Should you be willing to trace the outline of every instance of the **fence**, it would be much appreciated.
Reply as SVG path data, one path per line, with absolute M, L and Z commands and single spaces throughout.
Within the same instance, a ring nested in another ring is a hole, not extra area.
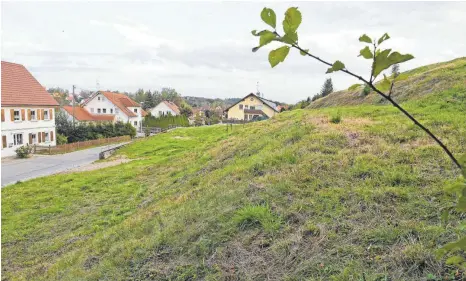
M 130 136 L 119 136 L 121 137 L 105 138 L 85 141 L 53 146 L 47 146 L 49 147 L 42 146 L 38 146 L 34 145 L 34 153 L 45 154 L 50 154 L 65 153 L 74 151 L 95 146 L 128 141 L 132 140 Z
M 163 129 L 159 127 L 142 127 L 142 132 L 147 136 L 156 134 L 165 132 L 168 130 L 180 127 L 182 126 L 177 125 L 173 125 L 169 124 L 167 129 Z

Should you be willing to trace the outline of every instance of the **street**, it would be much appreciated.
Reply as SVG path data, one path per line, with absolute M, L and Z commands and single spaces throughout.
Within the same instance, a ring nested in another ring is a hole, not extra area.
M 122 145 L 122 143 L 119 144 L 107 145 L 73 152 L 64 154 L 52 155 L 34 155 L 33 157 L 26 159 L 14 159 L 3 161 L 2 159 L 1 170 L 1 187 L 21 181 L 54 174 L 94 162 L 99 159 L 99 153 L 104 150 L 117 146 Z

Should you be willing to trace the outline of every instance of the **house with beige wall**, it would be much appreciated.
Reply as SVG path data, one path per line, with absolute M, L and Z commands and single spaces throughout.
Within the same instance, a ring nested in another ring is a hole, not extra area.
M 279 113 L 277 105 L 273 102 L 265 99 L 255 94 L 251 93 L 239 101 L 231 106 L 225 110 L 227 113 L 227 119 L 232 120 L 244 120 L 249 121 L 261 117 L 265 117 L 270 118 L 274 116 Z

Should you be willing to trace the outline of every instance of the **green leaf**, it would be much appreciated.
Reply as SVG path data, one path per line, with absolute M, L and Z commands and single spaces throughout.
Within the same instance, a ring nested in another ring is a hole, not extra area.
M 295 44 L 298 40 L 298 34 L 295 32 L 291 32 L 293 33 L 288 33 L 283 36 L 281 41 L 289 44 Z
M 366 59 L 371 59 L 373 58 L 373 54 L 367 45 L 366 47 L 360 50 L 360 55 L 358 56 L 362 56 Z
M 276 35 L 273 33 L 269 31 L 265 31 L 260 37 L 260 43 L 259 47 L 261 47 L 273 41 L 274 38 L 275 40 Z
M 309 49 L 305 49 L 304 51 L 306 52 L 300 51 L 300 53 L 302 56 L 306 56 L 307 54 L 308 52 L 309 54 Z
M 388 68 L 392 65 L 398 63 L 404 62 L 410 60 L 415 57 L 411 56 L 413 55 L 407 54 L 403 55 L 397 52 L 394 52 L 390 54 L 391 50 L 391 49 L 381 51 L 376 57 L 375 60 L 375 65 L 373 73 L 374 74 L 374 78 L 378 76 L 382 71 Z
M 341 70 L 345 68 L 345 66 L 341 61 L 337 60 L 337 62 L 336 60 L 330 69 L 329 67 L 326 73 L 330 73 L 335 72 Z
M 272 9 L 268 8 L 264 8 L 261 13 L 261 18 L 265 23 L 269 25 L 275 29 L 276 27 L 276 15 L 274 11 Z
M 366 34 L 362 34 L 364 35 L 360 36 L 359 41 L 361 42 L 372 43 L 372 41 L 370 37 L 369 38 Z
M 256 31 L 258 30 L 254 30 L 250 32 L 252 33 L 252 35 L 256 36 L 260 36 L 264 33 L 267 32 L 271 32 L 267 30 L 263 30 L 259 32 Z
M 287 56 L 289 52 L 290 48 L 289 46 L 283 46 L 279 48 L 271 51 L 268 58 L 269 60 L 269 62 L 272 68 L 274 67 L 281 62 L 283 62 Z
M 283 21 L 283 27 L 285 34 L 294 33 L 295 33 L 297 29 L 301 23 L 302 19 L 301 13 L 298 9 L 297 7 L 290 7 L 285 13 L 285 18 Z
M 390 38 L 388 34 L 386 32 L 380 39 L 379 37 L 378 44 L 379 45 L 386 40 L 388 40 Z

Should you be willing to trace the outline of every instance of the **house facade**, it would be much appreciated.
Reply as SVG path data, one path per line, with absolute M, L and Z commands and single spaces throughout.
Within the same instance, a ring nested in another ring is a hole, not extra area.
M 279 113 L 277 105 L 274 102 L 270 101 L 251 93 L 225 110 L 227 114 L 227 119 L 234 120 L 244 120 L 248 121 L 256 118 L 263 117 L 271 118 L 272 117 Z
M 67 106 L 63 107 L 63 111 L 65 111 L 68 117 L 72 120 L 73 118 L 77 121 L 84 122 L 128 122 L 136 128 L 138 132 L 142 132 L 142 121 L 146 113 L 142 108 L 140 104 L 123 94 L 104 91 L 97 91 L 92 97 L 88 98 L 85 102 L 80 105 L 75 105 L 74 110 L 72 106 Z
M 58 104 L 54 99 L 23 65 L 1 61 L 1 76 L 2 80 L 1 91 L 2 95 L 1 100 L 1 132 L 2 136 L 1 143 L 1 157 L 16 156 L 15 150 L 23 145 L 56 146 L 55 114 Z
M 180 110 L 178 106 L 172 102 L 170 101 L 163 101 L 153 108 L 148 110 L 151 114 L 152 116 L 157 117 L 168 115 L 177 116 L 175 115 L 180 115 Z

